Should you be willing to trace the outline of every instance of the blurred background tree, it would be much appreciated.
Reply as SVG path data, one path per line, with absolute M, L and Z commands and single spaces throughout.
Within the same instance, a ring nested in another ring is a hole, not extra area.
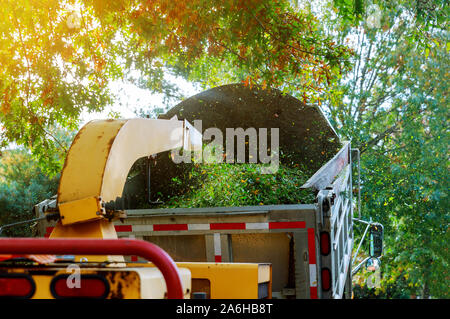
M 59 176 L 57 175 L 50 179 L 39 167 L 39 163 L 32 159 L 29 152 L 23 149 L 3 151 L 0 161 L 0 225 L 8 224 L 24 220 L 30 219 L 35 217 L 32 211 L 33 206 L 43 200 L 51 197 L 56 193 L 58 184 Z M 1 236 L 28 237 L 32 235 L 31 223 L 12 227 L 8 227 L 2 230 Z

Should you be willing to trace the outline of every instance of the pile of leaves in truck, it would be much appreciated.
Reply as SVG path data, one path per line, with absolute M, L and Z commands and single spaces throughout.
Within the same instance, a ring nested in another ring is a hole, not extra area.
M 171 183 L 183 189 L 179 195 L 169 197 L 159 208 L 188 208 L 234 206 L 268 205 L 310 203 L 314 202 L 315 194 L 312 190 L 299 188 L 315 173 L 297 164 L 289 166 L 282 163 L 274 174 L 261 174 L 261 165 L 249 163 L 239 164 L 219 163 L 221 164 L 195 164 L 189 172 L 189 184 L 183 187 L 181 178 L 172 178 Z

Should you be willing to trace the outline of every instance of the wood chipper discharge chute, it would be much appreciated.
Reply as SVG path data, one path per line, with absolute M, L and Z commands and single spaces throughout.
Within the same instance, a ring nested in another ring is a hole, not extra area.
M 57 197 L 57 205 L 60 215 L 60 221 L 50 237 L 78 237 L 115 238 L 115 232 L 109 220 L 118 217 L 123 217 L 122 212 L 115 209 L 121 205 L 123 190 L 129 170 L 133 164 L 138 158 L 178 148 L 192 149 L 195 144 L 201 143 L 201 135 L 193 129 L 189 130 L 190 125 L 186 121 L 172 120 L 140 119 L 130 119 L 128 120 L 109 120 L 91 121 L 82 128 L 76 136 L 67 155 L 61 175 Z

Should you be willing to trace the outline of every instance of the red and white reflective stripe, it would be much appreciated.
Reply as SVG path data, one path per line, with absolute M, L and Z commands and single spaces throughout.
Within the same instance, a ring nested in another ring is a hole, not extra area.
M 198 224 L 164 224 L 142 225 L 114 225 L 116 232 L 146 232 L 169 231 L 198 231 L 221 230 L 260 230 L 283 229 L 298 229 L 305 228 L 305 221 L 291 221 L 289 222 L 270 222 L 248 223 L 233 222 L 231 223 L 220 223 Z M 47 227 L 45 237 L 49 237 L 54 227 Z
M 214 233 L 214 239 L 213 237 L 214 245 L 214 256 L 215 262 L 219 263 L 222 262 L 222 258 L 221 243 L 221 237 L 220 233 Z
M 200 230 L 210 230 L 210 224 L 188 224 L 188 230 L 193 231 Z
M 315 232 L 314 228 L 308 228 L 308 248 L 309 264 L 310 286 L 310 298 L 312 299 L 316 299 L 318 298 L 317 287 L 317 282 L 316 259 L 316 253 L 315 236 Z
M 305 228 L 306 226 L 305 222 L 303 221 L 293 221 L 289 222 L 269 222 L 269 229 L 290 229 Z
M 117 232 L 147 232 L 170 231 L 198 231 L 221 230 L 261 230 L 284 229 L 299 229 L 307 227 L 304 221 L 291 221 L 289 222 L 271 222 L 249 223 L 236 222 L 224 223 L 194 224 L 164 224 L 142 225 L 116 225 L 115 228 Z

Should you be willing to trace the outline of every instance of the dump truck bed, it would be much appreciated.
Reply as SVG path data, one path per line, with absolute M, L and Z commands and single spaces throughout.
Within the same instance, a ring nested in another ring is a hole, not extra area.
M 273 291 L 280 292 L 288 286 L 292 289 L 299 288 L 295 293 L 298 297 L 305 298 L 310 297 L 311 291 L 299 283 L 309 281 L 310 267 L 315 267 L 315 260 L 316 250 L 314 237 L 316 224 L 316 205 L 275 205 L 274 206 L 234 207 L 195 209 L 147 210 L 127 211 L 128 218 L 125 224 L 116 223 L 120 237 L 132 237 L 149 241 L 161 247 L 178 262 L 222 262 L 259 263 L 268 262 L 272 263 Z M 303 269 L 296 275 L 291 272 L 295 269 Z

